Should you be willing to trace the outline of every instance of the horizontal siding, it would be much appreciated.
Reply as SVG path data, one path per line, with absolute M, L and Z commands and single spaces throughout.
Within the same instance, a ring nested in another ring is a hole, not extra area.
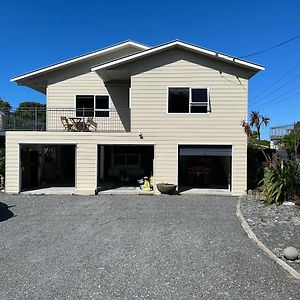
M 228 144 L 233 146 L 232 181 L 233 194 L 242 194 L 246 186 L 246 147 L 247 139 L 240 126 L 241 120 L 246 118 L 247 112 L 248 82 L 242 74 L 238 79 L 236 71 L 227 68 L 225 73 L 220 74 L 220 66 L 206 67 L 210 62 L 197 63 L 197 58 L 193 55 L 185 54 L 185 59 L 175 59 L 184 56 L 177 51 L 170 52 L 166 55 L 156 56 L 153 63 L 150 59 L 144 64 L 148 65 L 148 70 L 143 64 L 136 64 L 133 68 L 134 75 L 131 79 L 131 101 L 132 105 L 131 118 L 132 131 L 143 132 L 145 137 L 155 140 L 159 146 L 159 153 L 156 157 L 156 177 L 173 182 L 177 182 L 177 145 L 181 143 L 210 144 Z M 167 95 L 168 88 L 173 86 L 207 87 L 210 89 L 211 113 L 207 114 L 167 114 Z M 151 68 L 152 63 L 158 67 Z
M 77 145 L 76 158 L 77 163 L 76 166 L 76 171 L 77 175 L 76 182 L 76 188 L 79 190 L 87 190 L 94 191 L 97 185 L 97 145 L 94 143 L 80 143 Z
M 77 144 L 77 167 L 76 190 L 81 191 L 92 191 L 96 188 L 97 174 L 97 144 L 155 144 L 154 174 L 156 183 L 161 181 L 173 183 L 177 183 L 178 163 L 178 144 L 225 145 L 232 145 L 233 149 L 232 174 L 232 184 L 233 194 L 241 195 L 246 187 L 246 171 L 247 139 L 241 128 L 240 123 L 247 116 L 247 92 L 248 86 L 247 75 L 244 70 L 231 67 L 227 64 L 218 64 L 213 60 L 177 51 L 171 51 L 163 55 L 157 55 L 154 60 L 150 58 L 131 65 L 131 117 L 127 114 L 126 122 L 131 122 L 131 132 L 121 133 L 110 133 L 38 132 L 7 132 L 7 176 L 6 187 L 8 192 L 19 192 L 19 143 L 68 143 Z M 69 68 L 50 79 L 47 91 L 47 105 L 51 108 L 74 108 L 75 94 L 109 94 L 112 99 L 112 106 L 128 108 L 128 86 L 124 85 L 107 87 L 97 74 L 89 71 L 86 64 L 72 68 Z M 167 86 L 186 86 L 197 87 L 206 86 L 210 88 L 210 94 L 212 113 L 195 115 L 196 114 L 185 115 L 167 114 Z M 139 139 L 139 132 L 143 132 L 144 140 Z M 93 60 L 94 65 L 98 64 Z
M 75 100 L 76 95 L 84 94 L 91 95 L 110 95 L 110 107 L 113 111 L 116 106 L 120 109 L 124 108 L 128 108 L 128 86 L 121 85 L 113 87 L 113 93 L 110 92 L 111 87 L 107 87 L 96 73 L 90 71 L 90 68 L 94 66 L 111 60 L 123 56 L 136 52 L 136 48 L 128 47 L 125 49 L 120 50 L 115 53 L 96 58 L 74 66 L 66 68 L 58 73 L 55 73 L 48 78 L 47 79 L 49 83 L 47 89 L 47 108 L 66 108 L 73 109 L 76 107 Z M 114 118 L 104 120 L 106 126 L 116 126 L 120 130 L 128 130 L 129 126 L 129 121 L 130 115 L 129 111 L 124 111 L 122 121 L 118 114 L 114 114 Z M 49 130 L 63 128 L 60 119 L 60 114 L 54 116 L 47 119 L 47 127 Z M 74 113 L 70 112 L 61 113 L 63 116 L 72 117 Z M 100 129 L 101 127 L 102 118 L 95 118 L 95 120 L 99 125 Z
M 99 129 L 104 128 L 116 128 L 119 130 L 129 130 L 130 112 L 127 110 L 128 106 L 128 86 L 121 85 L 113 87 L 115 93 L 111 93 L 97 74 L 92 72 L 90 72 L 48 86 L 47 93 L 47 107 L 51 109 L 60 108 L 73 109 L 77 107 L 75 101 L 76 95 L 80 95 L 84 94 L 89 95 L 110 95 L 111 118 L 100 118 L 95 117 L 94 119 L 98 124 Z M 47 129 L 51 130 L 64 127 L 61 123 L 60 116 L 71 117 L 75 116 L 75 112 L 70 110 L 71 111 L 59 112 L 49 112 L 47 116 Z M 124 117 L 122 120 L 115 110 L 116 107 L 121 110 Z
M 6 136 L 6 141 L 5 146 L 6 144 L 5 175 L 5 180 L 6 178 L 5 186 L 5 190 L 12 193 L 18 193 L 20 188 L 19 185 L 20 160 L 19 151 L 19 144 L 15 142 L 15 140 L 14 139 L 10 140 L 9 137 L 9 133 L 7 133 Z
M 237 195 L 243 193 L 245 187 L 246 169 L 245 161 L 246 149 L 246 144 L 242 141 L 230 142 L 221 137 L 217 142 L 215 139 L 200 139 L 187 135 L 180 137 L 165 137 L 154 135 L 151 137 L 146 135 L 143 140 L 139 140 L 138 133 L 114 133 L 110 134 L 92 133 L 56 132 L 7 132 L 7 156 L 6 161 L 7 165 L 6 174 L 7 175 L 6 188 L 7 192 L 19 192 L 19 144 L 41 144 L 45 143 L 76 144 L 77 169 L 76 188 L 78 192 L 88 191 L 91 193 L 95 190 L 97 179 L 97 145 L 102 144 L 121 144 L 144 145 L 154 144 L 155 150 L 155 155 L 154 168 L 155 182 L 166 182 L 177 183 L 177 154 L 178 144 L 205 144 L 209 145 L 226 144 L 233 144 L 233 182 L 234 188 L 233 193 Z

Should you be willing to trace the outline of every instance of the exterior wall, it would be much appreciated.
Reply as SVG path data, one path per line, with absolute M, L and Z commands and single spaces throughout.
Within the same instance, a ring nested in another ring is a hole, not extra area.
M 131 79 L 131 131 L 136 132 L 142 132 L 145 139 L 154 139 L 157 144 L 156 165 L 157 163 L 156 178 L 161 181 L 177 182 L 177 144 L 224 145 L 232 145 L 233 156 L 232 161 L 232 190 L 234 194 L 243 194 L 247 185 L 246 163 L 247 159 L 247 138 L 241 128 L 240 123 L 247 115 L 247 106 L 248 84 L 247 75 L 241 70 L 189 53 L 178 50 L 174 50 L 155 56 L 155 61 L 151 58 L 143 60 L 143 64 L 139 63 L 133 64 L 131 68 L 133 75 Z M 168 90 L 170 86 L 208 87 L 210 91 L 211 113 L 205 114 L 167 114 L 167 100 Z
M 135 48 L 128 47 L 117 52 L 77 64 L 59 71 L 47 76 L 48 85 L 47 90 L 47 107 L 49 110 L 47 116 L 47 129 L 52 130 L 63 129 L 59 116 L 74 117 L 75 113 L 74 109 L 76 105 L 75 99 L 76 95 L 110 95 L 110 100 L 111 116 L 109 119 L 105 118 L 99 118 L 95 117 L 94 119 L 98 124 L 100 130 L 110 127 L 120 128 L 128 132 L 130 124 L 129 122 L 130 116 L 130 112 L 128 108 L 129 94 L 128 95 L 129 84 L 124 84 L 105 85 L 99 76 L 95 73 L 90 71 L 91 67 L 119 57 L 121 57 L 137 51 Z M 58 112 L 54 109 L 70 109 L 64 111 Z M 104 121 L 105 125 L 102 125 Z
M 20 144 L 76 144 L 76 174 L 75 179 L 76 189 L 76 193 L 81 194 L 94 194 L 97 184 L 97 145 L 102 144 L 149 144 L 149 141 L 140 140 L 138 134 L 126 133 L 104 133 L 82 132 L 53 132 L 49 131 L 41 132 L 21 132 L 13 131 L 7 132 L 6 139 L 6 192 L 11 193 L 19 193 L 20 189 L 20 159 Z
M 240 195 L 244 193 L 246 186 L 247 139 L 240 126 L 240 121 L 247 117 L 247 95 L 248 85 L 246 71 L 186 52 L 176 50 L 144 60 L 140 63 L 131 64 L 131 131 L 126 133 L 56 132 L 8 132 L 6 137 L 7 141 L 6 176 L 6 192 L 19 193 L 19 143 L 68 143 L 77 144 L 76 189 L 78 193 L 93 193 L 96 187 L 97 177 L 97 144 L 150 144 L 155 145 L 154 179 L 156 183 L 161 181 L 173 183 L 177 183 L 178 163 L 178 144 L 218 145 L 232 145 L 232 195 Z M 74 94 L 99 94 L 109 92 L 116 106 L 128 104 L 128 87 L 113 86 L 109 88 L 105 86 L 98 75 L 90 72 L 73 76 L 71 70 L 49 81 L 47 107 L 74 108 Z M 167 86 L 174 86 L 209 87 L 212 112 L 207 114 L 167 114 Z M 139 132 L 143 133 L 144 139 L 139 138 Z
M 49 85 L 47 91 L 47 130 L 62 130 L 63 126 L 60 119 L 61 116 L 70 117 L 76 117 L 76 95 L 109 95 L 110 99 L 110 117 L 106 118 L 94 117 L 94 121 L 98 124 L 98 130 L 105 130 L 109 131 L 109 129 L 122 131 L 129 131 L 130 127 L 129 93 L 129 84 L 123 84 L 105 85 L 98 75 L 92 72 L 90 72 L 66 80 Z M 56 109 L 62 109 L 59 111 Z

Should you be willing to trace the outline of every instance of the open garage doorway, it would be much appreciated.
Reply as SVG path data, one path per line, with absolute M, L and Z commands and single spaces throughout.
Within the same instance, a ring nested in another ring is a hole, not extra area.
M 132 193 L 151 192 L 153 183 L 154 150 L 154 145 L 98 145 L 98 185 L 97 192 L 116 193 Z
M 179 155 L 178 160 L 178 183 L 180 192 L 191 190 L 197 191 L 198 190 L 219 190 L 229 191 L 231 190 L 232 148 L 231 146 L 212 146 L 190 145 L 180 145 L 178 151 Z
M 22 144 L 20 147 L 21 187 L 21 191 L 47 189 L 55 187 L 66 188 L 75 188 L 75 145 L 42 144 Z M 59 190 L 63 193 L 63 188 Z

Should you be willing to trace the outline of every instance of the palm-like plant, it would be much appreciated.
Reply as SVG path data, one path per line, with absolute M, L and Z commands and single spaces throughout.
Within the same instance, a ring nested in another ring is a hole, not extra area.
M 248 187 L 253 188 L 257 186 L 263 177 L 263 164 L 270 165 L 271 159 L 265 152 L 261 146 L 261 126 L 269 124 L 269 118 L 265 116 L 261 116 L 259 112 L 253 111 L 251 112 L 249 124 L 246 120 L 242 120 L 241 125 L 244 131 L 248 138 L 248 146 L 255 145 L 257 147 L 248 147 L 248 171 L 247 175 L 248 181 Z M 263 157 L 258 153 L 259 151 L 263 156 Z
M 262 116 L 258 111 L 252 111 L 250 117 L 250 122 L 249 124 L 251 128 L 255 127 L 256 129 L 258 139 L 259 143 L 259 147 L 261 147 L 260 140 L 261 142 L 261 129 L 262 125 L 268 126 L 267 125 L 269 124 L 270 120 L 270 118 L 266 116 Z
M 263 125 L 266 126 L 270 123 L 270 118 L 266 116 L 261 115 L 260 112 L 256 111 L 252 111 L 250 115 L 250 120 L 249 124 L 246 120 L 242 120 L 241 125 L 243 127 L 244 131 L 248 137 L 253 138 L 255 135 L 255 140 L 257 141 L 257 145 L 258 147 L 263 153 L 266 159 L 269 159 L 266 155 L 261 146 L 261 129 Z
M 293 160 L 285 161 L 277 159 L 278 160 L 273 160 L 273 164 L 265 167 L 264 178 L 261 183 L 263 183 L 265 199 L 264 202 L 267 205 L 274 204 L 278 205 L 285 201 L 292 200 L 299 196 L 300 192 L 300 170 L 299 166 L 297 162 Z
M 296 197 L 300 195 L 300 171 L 299 164 L 295 160 L 285 161 L 275 158 L 268 157 L 261 146 L 261 128 L 268 125 L 270 120 L 268 116 L 263 116 L 257 111 L 252 111 L 250 117 L 249 123 L 244 120 L 242 121 L 241 125 L 248 137 L 255 138 L 258 147 L 262 152 L 265 158 L 264 177 L 261 182 L 263 185 L 263 190 L 265 197 L 264 204 L 269 205 L 274 203 L 277 205 L 283 202 Z M 256 137 L 253 136 L 255 132 Z

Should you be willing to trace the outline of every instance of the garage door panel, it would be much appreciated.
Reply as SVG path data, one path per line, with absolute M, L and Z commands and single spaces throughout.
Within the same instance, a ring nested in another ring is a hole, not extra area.
M 213 147 L 199 146 L 194 146 L 188 147 L 184 146 L 180 148 L 179 154 L 182 156 L 232 156 L 232 147 L 230 146 Z

